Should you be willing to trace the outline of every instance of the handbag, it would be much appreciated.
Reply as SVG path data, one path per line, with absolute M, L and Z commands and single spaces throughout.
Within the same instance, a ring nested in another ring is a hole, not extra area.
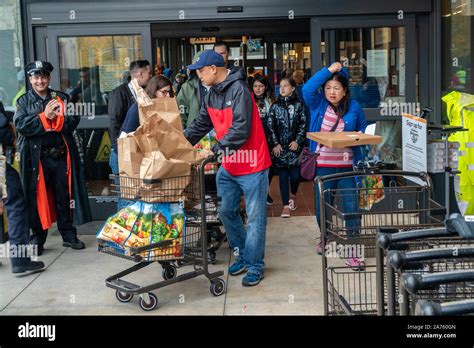
M 300 155 L 298 159 L 298 163 L 300 167 L 300 176 L 306 180 L 313 180 L 316 174 L 316 168 L 317 158 L 318 154 L 310 151 L 309 147 L 305 147 Z
M 306 180 L 312 180 L 316 177 L 316 172 L 317 158 L 320 154 L 311 152 L 309 148 L 305 147 L 300 155 L 298 159 L 298 163 L 300 167 L 300 176 Z M 340 119 L 339 116 L 337 120 L 329 132 L 334 132 L 337 127 L 339 123 Z M 320 149 L 325 145 L 320 144 Z

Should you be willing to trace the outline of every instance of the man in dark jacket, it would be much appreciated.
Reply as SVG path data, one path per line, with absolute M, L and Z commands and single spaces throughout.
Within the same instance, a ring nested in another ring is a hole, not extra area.
M 246 77 L 241 69 L 231 70 L 226 69 L 223 57 L 212 50 L 205 50 L 194 65 L 187 67 L 191 70 L 196 69 L 202 84 L 212 87 L 205 98 L 199 114 L 185 132 L 187 139 L 194 145 L 214 127 L 218 143 L 213 147 L 213 152 L 222 164 L 217 175 L 217 184 L 218 194 L 222 199 L 219 215 L 224 225 L 229 243 L 236 256 L 235 263 L 229 267 L 229 274 L 236 275 L 249 271 L 242 281 L 243 286 L 257 285 L 263 279 L 266 224 L 267 219 L 266 202 L 268 190 L 268 173 L 271 161 L 263 127 L 256 104 L 246 83 Z M 239 211 L 242 194 L 244 195 L 248 220 L 247 231 L 244 226 Z
M 1 192 L 0 193 L 0 205 L 4 204 L 6 211 L 9 231 L 10 255 L 13 273 L 23 273 L 29 271 L 36 271 L 44 268 L 44 263 L 39 261 L 32 261 L 31 258 L 34 254 L 28 247 L 30 230 L 28 220 L 28 212 L 23 193 L 20 178 L 17 172 L 11 165 L 13 163 L 15 135 L 11 124 L 12 120 L 8 118 L 1 102 L 0 103 L 0 138 L 3 151 L 0 155 L 6 155 L 6 192 Z M 2 197 L 5 197 L 2 202 Z
M 38 254 L 42 253 L 48 230 L 56 220 L 58 229 L 63 239 L 63 246 L 70 247 L 74 249 L 84 249 L 86 245 L 77 238 L 77 231 L 73 224 L 81 224 L 91 221 L 90 209 L 83 171 L 73 133 L 80 121 L 80 115 L 66 115 L 68 96 L 60 92 L 49 89 L 50 75 L 53 69 L 52 65 L 47 62 L 37 61 L 27 65 L 26 69 L 32 89 L 18 99 L 16 112 L 14 116 L 14 123 L 19 135 L 20 168 L 22 183 L 25 197 L 28 207 L 30 226 L 33 231 L 30 243 L 38 245 Z
M 117 151 L 117 140 L 119 136 L 120 129 L 125 119 L 127 113 L 132 104 L 136 101 L 135 93 L 130 82 L 127 82 L 122 84 L 110 92 L 108 103 L 108 114 L 110 118 L 110 126 L 111 148 L 109 163 L 113 174 L 119 174 Z M 151 75 L 150 63 L 146 60 L 139 60 L 131 62 L 129 70 L 132 79 L 135 78 L 140 86 L 145 87 L 150 79 Z

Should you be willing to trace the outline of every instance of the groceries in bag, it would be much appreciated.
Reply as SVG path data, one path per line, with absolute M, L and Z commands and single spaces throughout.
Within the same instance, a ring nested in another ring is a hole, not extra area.
M 97 235 L 97 238 L 125 255 L 130 256 L 134 254 L 141 256 L 143 261 L 148 261 L 157 260 L 161 258 L 168 259 L 182 258 L 183 254 L 183 249 L 185 234 L 185 217 L 184 210 L 180 204 L 174 203 L 156 203 L 152 204 L 140 202 L 137 202 L 124 208 L 107 219 L 107 221 Z M 142 248 L 146 249 L 138 251 L 133 249 Z

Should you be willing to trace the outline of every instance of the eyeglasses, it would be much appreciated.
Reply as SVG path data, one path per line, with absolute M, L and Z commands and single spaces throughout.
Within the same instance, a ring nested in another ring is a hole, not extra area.
M 160 90 L 158 91 L 165 95 L 171 95 L 171 90 L 169 89 L 165 89 L 167 90 Z

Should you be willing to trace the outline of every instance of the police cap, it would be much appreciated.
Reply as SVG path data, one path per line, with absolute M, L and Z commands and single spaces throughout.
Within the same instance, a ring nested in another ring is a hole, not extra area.
M 50 74 L 53 70 L 54 69 L 51 63 L 44 61 L 35 61 L 28 64 L 25 69 L 27 73 L 29 76 L 34 75 L 44 75 L 49 76 Z

